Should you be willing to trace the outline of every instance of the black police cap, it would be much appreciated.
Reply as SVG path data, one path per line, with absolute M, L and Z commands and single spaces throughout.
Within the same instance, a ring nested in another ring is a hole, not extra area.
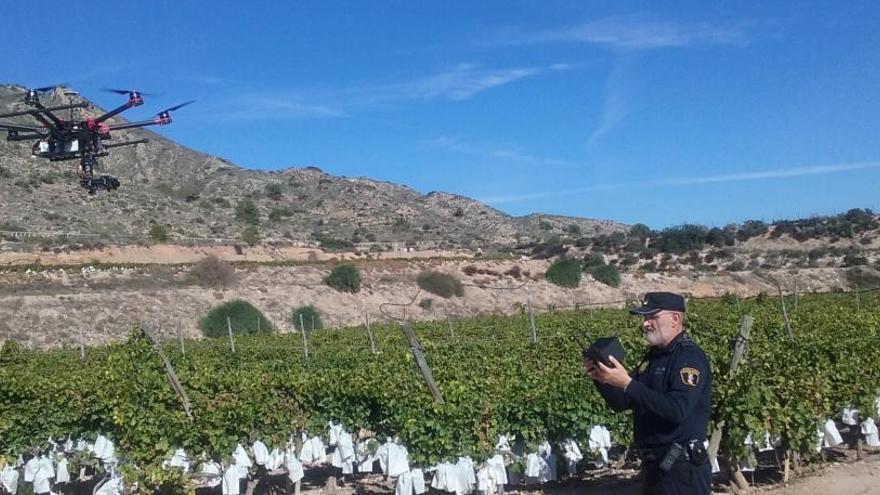
M 648 292 L 644 298 L 643 305 L 639 307 L 630 310 L 630 314 L 645 316 L 655 314 L 663 310 L 675 311 L 680 312 L 685 312 L 685 301 L 683 297 L 677 294 L 666 292 Z

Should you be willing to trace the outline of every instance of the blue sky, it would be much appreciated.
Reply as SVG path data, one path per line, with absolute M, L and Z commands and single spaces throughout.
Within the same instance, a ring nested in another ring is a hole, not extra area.
M 768 220 L 837 212 L 854 207 L 880 207 L 880 2 L 784 2 L 394 1 L 324 1 L 285 2 L 42 2 L 36 11 L 23 1 L 5 4 L 0 22 L 4 48 L 0 55 L 0 82 L 39 86 L 64 81 L 107 108 L 119 100 L 99 87 L 135 88 L 159 94 L 127 116 L 142 119 L 165 107 L 194 98 L 199 102 L 176 113 L 175 124 L 157 130 L 182 144 L 250 168 L 277 169 L 313 165 L 335 175 L 364 176 L 408 185 L 422 192 L 445 191 L 477 198 L 513 215 L 541 212 L 646 223 L 656 228 L 688 222 L 717 225 L 753 218 Z

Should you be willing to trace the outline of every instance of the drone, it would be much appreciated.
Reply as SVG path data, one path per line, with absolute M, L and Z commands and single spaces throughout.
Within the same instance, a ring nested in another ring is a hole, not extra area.
M 90 106 L 85 102 L 46 107 L 40 102 L 39 95 L 54 90 L 58 85 L 25 90 L 24 103 L 29 109 L 0 115 L 0 119 L 24 116 L 30 116 L 38 122 L 36 126 L 19 125 L 0 121 L 0 131 L 7 131 L 7 141 L 35 141 L 32 147 L 32 156 L 53 161 L 80 160 L 78 174 L 81 186 L 92 196 L 99 190 L 111 191 L 119 188 L 119 179 L 109 175 L 96 176 L 95 171 L 99 157 L 107 156 L 111 148 L 141 144 L 150 141 L 146 139 L 110 143 L 112 131 L 158 125 L 169 125 L 172 121 L 172 112 L 194 102 L 193 100 L 163 110 L 150 120 L 114 125 L 108 125 L 108 120 L 131 108 L 142 105 L 147 94 L 134 90 L 105 89 L 105 91 L 128 96 L 128 101 L 103 115 L 81 119 L 76 118 L 75 111 Z M 69 119 L 59 118 L 58 113 L 69 110 Z M 77 93 L 64 93 L 70 95 Z

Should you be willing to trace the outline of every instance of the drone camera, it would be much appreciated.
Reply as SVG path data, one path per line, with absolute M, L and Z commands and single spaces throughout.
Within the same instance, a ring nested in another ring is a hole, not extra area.
M 87 190 L 90 195 L 94 195 L 99 190 L 104 190 L 109 191 L 117 189 L 120 185 L 120 181 L 116 178 L 109 175 L 101 175 L 100 177 L 94 178 L 85 178 L 81 179 L 80 183 L 83 188 Z

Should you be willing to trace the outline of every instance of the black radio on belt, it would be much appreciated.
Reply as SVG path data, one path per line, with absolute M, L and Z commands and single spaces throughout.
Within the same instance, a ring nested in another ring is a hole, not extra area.
M 624 351 L 618 337 L 602 337 L 593 342 L 588 348 L 583 351 L 583 357 L 602 363 L 606 366 L 611 367 L 612 365 L 609 357 L 612 356 L 621 364 L 624 358 Z

